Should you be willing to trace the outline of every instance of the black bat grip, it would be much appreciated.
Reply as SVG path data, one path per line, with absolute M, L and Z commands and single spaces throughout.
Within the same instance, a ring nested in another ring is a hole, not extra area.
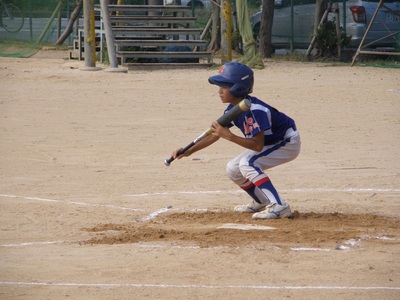
M 184 153 L 193 146 L 194 146 L 194 144 L 196 143 L 192 142 L 186 146 L 179 151 L 177 155 L 178 156 L 182 155 Z M 175 160 L 175 158 L 171 156 L 170 158 L 165 160 L 164 163 L 167 167 L 168 166 L 172 163 L 171 162 Z

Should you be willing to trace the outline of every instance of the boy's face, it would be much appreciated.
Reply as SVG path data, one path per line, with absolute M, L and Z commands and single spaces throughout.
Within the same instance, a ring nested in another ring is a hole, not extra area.
M 223 103 L 229 103 L 235 105 L 239 103 L 239 102 L 243 99 L 234 97 L 230 92 L 231 86 L 220 86 L 219 89 L 219 95 L 222 102 Z

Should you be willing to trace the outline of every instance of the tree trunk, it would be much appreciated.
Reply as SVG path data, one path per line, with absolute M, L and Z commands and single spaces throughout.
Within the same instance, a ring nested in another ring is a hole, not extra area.
M 314 19 L 314 36 L 316 33 L 316 31 L 323 16 L 326 8 L 326 4 L 327 0 L 316 0 L 315 21 Z
M 212 1 L 211 2 L 212 16 L 212 20 L 211 39 L 208 47 L 208 51 L 215 52 L 221 49 L 221 32 L 220 27 L 221 29 L 220 11 L 220 7 L 217 5 Z
M 327 0 L 316 0 L 315 17 L 314 21 L 313 36 L 312 40 L 306 53 L 306 56 L 309 57 L 312 55 L 315 57 L 318 57 L 323 55 L 323 50 L 321 49 L 321 45 L 319 45 L 318 40 L 317 31 L 320 25 L 322 25 L 325 21 L 326 23 L 327 14 L 325 14 L 327 7 Z M 331 8 L 331 1 L 329 4 Z
M 262 15 L 260 25 L 260 30 L 259 37 L 260 41 L 259 46 L 259 51 L 262 58 L 270 58 L 274 51 L 272 44 L 272 31 L 274 11 L 275 4 L 275 0 L 263 0 Z
M 77 5 L 71 15 L 70 19 L 66 28 L 63 34 L 59 37 L 55 43 L 55 45 L 62 45 L 64 42 L 66 40 L 73 30 L 73 25 L 77 18 L 78 18 L 83 5 L 83 0 L 79 0 L 79 1 L 77 4 Z

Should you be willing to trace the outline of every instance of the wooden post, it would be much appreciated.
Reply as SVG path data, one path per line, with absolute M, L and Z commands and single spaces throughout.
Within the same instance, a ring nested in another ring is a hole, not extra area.
M 334 4 L 335 22 L 336 27 L 337 45 L 338 58 L 340 61 L 341 53 L 342 44 L 341 41 L 341 35 L 340 22 L 339 7 L 338 3 L 336 3 Z

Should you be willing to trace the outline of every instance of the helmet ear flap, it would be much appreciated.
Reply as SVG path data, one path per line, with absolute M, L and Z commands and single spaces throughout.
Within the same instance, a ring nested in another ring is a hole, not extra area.
M 248 87 L 242 84 L 235 84 L 231 87 L 230 92 L 235 98 L 240 98 L 246 96 L 248 93 Z

